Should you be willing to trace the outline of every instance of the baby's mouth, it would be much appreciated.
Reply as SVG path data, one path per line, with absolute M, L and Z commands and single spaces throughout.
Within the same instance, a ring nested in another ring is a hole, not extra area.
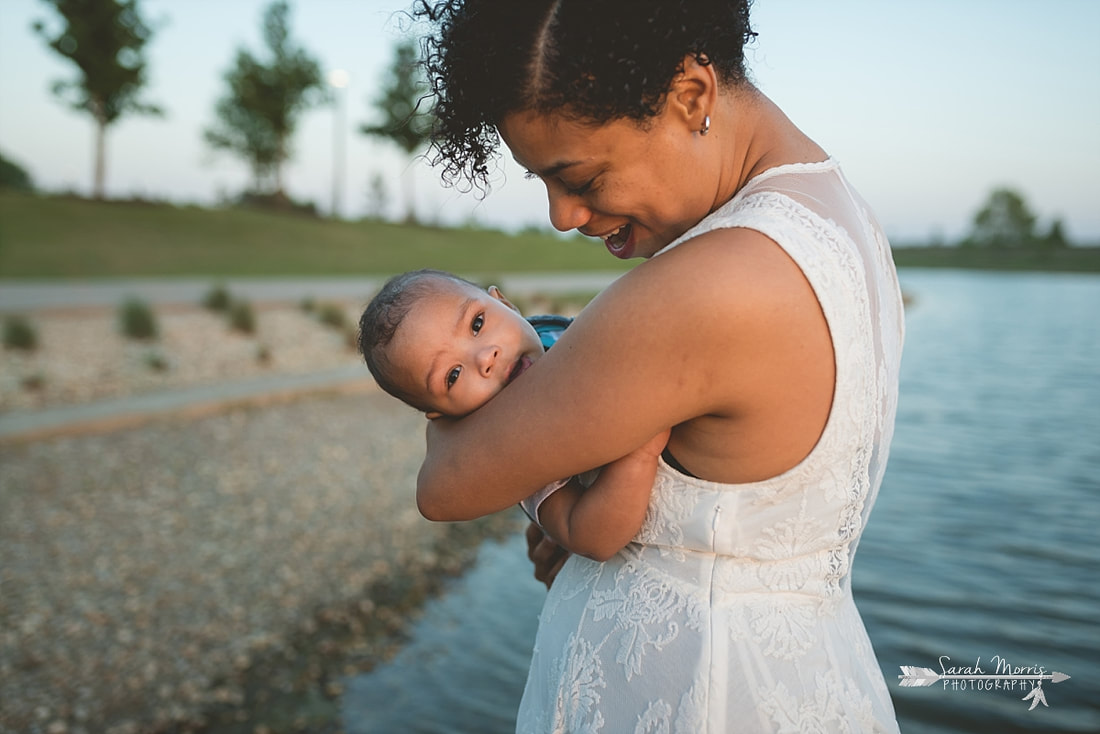
M 530 357 L 523 355 L 514 364 L 507 378 L 507 384 L 511 383 L 530 367 L 532 361 Z

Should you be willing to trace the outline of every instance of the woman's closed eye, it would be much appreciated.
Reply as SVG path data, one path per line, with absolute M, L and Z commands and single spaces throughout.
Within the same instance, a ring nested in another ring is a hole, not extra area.
M 592 178 L 580 186 L 574 187 L 570 186 L 564 182 L 563 183 L 566 187 L 567 193 L 572 196 L 582 196 L 590 191 L 596 179 Z
M 565 187 L 567 195 L 574 196 L 582 196 L 590 191 L 595 183 L 596 176 L 586 182 L 578 186 L 570 186 L 565 180 L 560 183 Z M 542 178 L 536 173 L 527 169 L 524 174 L 524 178 L 528 180 L 533 180 Z

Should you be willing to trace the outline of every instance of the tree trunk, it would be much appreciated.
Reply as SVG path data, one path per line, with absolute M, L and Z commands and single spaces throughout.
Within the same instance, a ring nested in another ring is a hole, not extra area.
M 405 223 L 412 224 L 418 223 L 415 206 L 415 159 L 410 161 L 404 172 L 403 179 L 405 198 L 405 206 L 406 210 Z
M 104 199 L 105 170 L 105 135 L 107 125 L 100 114 L 95 114 L 95 121 L 96 125 L 94 161 L 93 188 L 93 198 L 100 200 Z
M 279 139 L 278 148 L 278 158 L 274 163 L 275 194 L 276 198 L 281 199 L 285 197 L 283 178 L 283 166 L 288 156 L 286 155 L 287 146 L 286 137 L 284 136 Z

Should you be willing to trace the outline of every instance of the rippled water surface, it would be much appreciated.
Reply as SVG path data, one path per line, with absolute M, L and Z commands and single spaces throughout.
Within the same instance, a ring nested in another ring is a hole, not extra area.
M 897 428 L 889 469 L 854 565 L 855 595 L 893 697 L 903 732 L 1100 732 L 1100 293 L 1100 276 L 906 270 L 901 273 L 903 289 L 911 295 Z M 483 547 L 477 565 L 442 598 L 429 604 L 406 649 L 388 665 L 348 681 L 343 714 L 348 734 L 384 732 L 511 732 L 544 591 L 531 578 L 521 537 Z M 997 656 L 1015 666 L 1039 666 L 1071 675 L 1070 681 L 1042 684 L 1047 704 L 1029 712 L 1024 689 L 1015 691 L 945 690 L 942 683 L 920 688 L 898 686 L 899 665 L 939 668 L 942 655 L 954 666 L 979 666 L 993 673 Z

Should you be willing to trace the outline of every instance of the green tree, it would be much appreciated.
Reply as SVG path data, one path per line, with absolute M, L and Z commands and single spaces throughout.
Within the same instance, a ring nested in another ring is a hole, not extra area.
M 389 199 L 389 195 L 386 184 L 385 179 L 382 174 L 376 172 L 370 179 L 367 194 L 367 212 L 369 217 L 380 220 L 384 217 Z
M 1033 246 L 1036 240 L 1035 234 L 1036 216 L 1032 213 L 1022 195 L 1015 191 L 1007 188 L 998 188 L 993 191 L 987 201 L 974 217 L 971 232 L 964 244 L 1000 248 Z
M 1061 218 L 1054 218 L 1047 233 L 1040 242 L 1041 247 L 1048 249 L 1062 249 L 1071 245 L 1065 235 L 1063 222 Z
M 266 64 L 244 49 L 238 49 L 234 65 L 224 75 L 228 91 L 216 104 L 217 123 L 203 132 L 206 142 L 215 149 L 229 151 L 248 161 L 252 172 L 254 190 L 284 196 L 282 165 L 291 157 L 290 142 L 302 112 L 327 99 L 319 64 L 305 49 L 295 45 L 290 38 L 287 2 L 280 0 L 269 5 L 263 16 L 263 35 L 271 60 Z
M 43 0 L 60 14 L 62 24 L 59 30 L 49 31 L 43 21 L 34 22 L 33 29 L 53 50 L 77 66 L 79 73 L 76 79 L 55 81 L 52 86 L 53 93 L 73 108 L 91 114 L 96 126 L 93 195 L 98 199 L 103 198 L 105 175 L 105 140 L 107 128 L 127 113 L 162 115 L 160 107 L 137 100 L 146 80 L 145 47 L 154 32 L 141 16 L 137 0 Z
M 423 101 L 427 88 L 415 43 L 410 40 L 397 44 L 392 64 L 388 70 L 380 92 L 372 104 L 381 121 L 377 124 L 363 124 L 360 129 L 363 134 L 388 140 L 397 145 L 413 163 L 415 153 L 425 145 L 429 138 L 435 118 L 429 109 L 423 109 L 427 103 Z M 414 187 L 412 172 L 406 169 L 405 177 L 405 188 L 406 221 L 416 221 Z
M 20 191 L 33 191 L 34 187 L 31 177 L 25 169 L 17 163 L 5 157 L 0 152 L 0 189 L 12 189 Z

